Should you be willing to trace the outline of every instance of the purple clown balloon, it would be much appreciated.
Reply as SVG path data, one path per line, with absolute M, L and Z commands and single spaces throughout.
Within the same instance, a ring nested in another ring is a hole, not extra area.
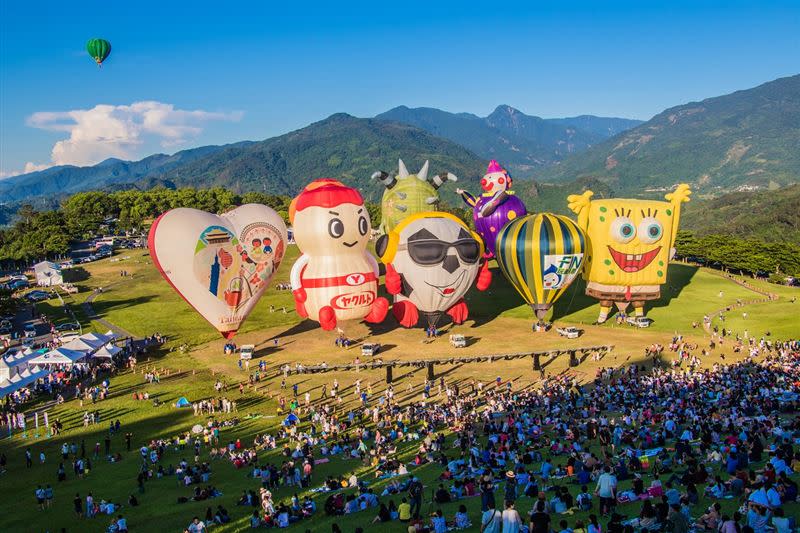
M 482 178 L 481 183 L 484 192 L 477 199 L 469 193 L 460 189 L 456 189 L 466 204 L 472 207 L 475 228 L 484 240 L 487 257 L 493 257 L 495 253 L 495 242 L 497 234 L 505 224 L 514 219 L 527 214 L 527 210 L 523 202 L 510 190 L 512 179 L 506 170 L 501 167 L 496 160 L 492 160 L 488 166 L 486 175 Z

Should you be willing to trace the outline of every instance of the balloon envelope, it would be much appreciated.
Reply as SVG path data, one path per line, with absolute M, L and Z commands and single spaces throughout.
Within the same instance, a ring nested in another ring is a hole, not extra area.
M 95 61 L 99 66 L 108 57 L 111 51 L 111 44 L 106 40 L 98 38 L 93 38 L 88 41 L 86 47 L 88 53 Z
M 550 307 L 565 291 L 579 273 L 582 266 L 587 243 L 585 234 L 574 221 L 564 216 L 547 213 L 540 213 L 512 220 L 498 233 L 496 244 L 496 259 L 504 275 L 536 313 L 537 317 L 542 319 Z
M 462 299 L 474 282 L 481 266 L 482 248 L 479 236 L 469 230 L 465 224 L 452 215 L 440 212 L 429 212 L 413 215 L 402 220 L 385 238 L 386 247 L 381 256 L 385 263 L 390 263 L 403 279 L 403 291 L 394 297 L 395 303 L 409 300 L 428 321 L 429 325 L 435 325 L 441 315 Z
M 281 217 L 270 207 L 259 204 L 246 204 L 221 215 L 188 208 L 178 208 L 162 214 L 151 227 L 148 245 L 155 264 L 162 275 L 189 304 L 227 338 L 232 338 L 269 285 L 283 258 L 287 244 L 287 229 Z
M 298 313 L 320 323 L 327 330 L 335 329 L 337 322 L 367 318 L 376 304 L 388 307 L 388 301 L 378 298 L 378 263 L 367 250 L 371 229 L 368 212 L 358 191 L 333 179 L 320 179 L 312 182 L 293 200 L 289 212 L 293 228 L 293 236 L 302 254 L 294 264 L 291 273 L 292 288 L 296 298 L 301 294 Z
M 495 255 L 496 238 L 499 232 L 509 221 L 527 214 L 527 210 L 523 202 L 516 195 L 510 195 L 489 215 L 481 216 L 480 212 L 484 205 L 492 200 L 493 195 L 481 195 L 477 200 L 473 210 L 473 218 L 477 232 L 481 235 L 485 243 L 487 252 L 492 256 Z

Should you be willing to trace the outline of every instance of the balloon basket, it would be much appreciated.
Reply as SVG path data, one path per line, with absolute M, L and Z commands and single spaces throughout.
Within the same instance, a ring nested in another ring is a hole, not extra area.
M 552 327 L 552 323 L 548 322 L 537 322 L 532 325 L 532 332 L 537 333 L 543 333 L 549 331 Z

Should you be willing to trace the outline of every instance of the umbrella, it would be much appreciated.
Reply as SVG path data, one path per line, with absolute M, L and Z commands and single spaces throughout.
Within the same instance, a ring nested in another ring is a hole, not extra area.
M 195 434 L 199 434 L 203 432 L 203 427 L 199 424 L 195 424 L 191 429 L 192 433 Z

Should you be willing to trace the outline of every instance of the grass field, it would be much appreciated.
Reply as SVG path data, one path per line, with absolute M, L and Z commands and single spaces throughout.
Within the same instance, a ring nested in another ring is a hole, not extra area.
M 176 503 L 179 496 L 191 496 L 190 489 L 178 486 L 174 478 L 148 481 L 145 494 L 136 493 L 136 477 L 141 463 L 137 448 L 151 439 L 175 435 L 206 419 L 193 416 L 191 409 L 176 409 L 170 405 L 183 395 L 193 402 L 214 395 L 213 384 L 217 377 L 234 386 L 248 376 L 238 369 L 235 358 L 221 355 L 222 339 L 164 283 L 143 251 L 117 255 L 129 258 L 113 262 L 106 260 L 87 266 L 79 285 L 85 290 L 67 301 L 87 328 L 93 327 L 79 307 L 95 287 L 104 287 L 93 306 L 102 318 L 141 336 L 158 331 L 171 338 L 164 350 L 139 366 L 150 364 L 164 370 L 160 384 L 147 384 L 141 373 L 126 372 L 112 379 L 111 398 L 86 408 L 101 412 L 100 425 L 83 428 L 82 409 L 75 400 L 47 408 L 51 419 L 60 418 L 67 430 L 56 438 L 36 437 L 34 431 L 0 440 L 0 450 L 8 457 L 7 471 L 0 479 L 0 531 L 106 531 L 107 518 L 77 520 L 71 510 L 75 492 L 124 503 L 132 492 L 137 494 L 141 506 L 122 509 L 132 531 L 182 531 L 194 515 L 203 516 L 207 506 L 225 505 L 234 521 L 212 531 L 229 532 L 247 529 L 247 519 L 252 510 L 234 505 L 244 488 L 257 490 L 260 485 L 226 461 L 214 461 L 211 482 L 225 495 L 205 502 Z M 469 337 L 469 347 L 456 351 L 442 338 L 427 344 L 421 329 L 402 330 L 390 323 L 373 329 L 362 325 L 349 326 L 347 333 L 355 339 L 374 339 L 385 345 L 384 360 L 470 354 L 488 354 L 611 343 L 617 348 L 599 362 L 587 360 L 572 370 L 564 357 L 546 361 L 548 374 L 572 372 L 581 380 L 591 380 L 597 367 L 642 363 L 642 348 L 654 342 L 667 343 L 676 331 L 703 345 L 709 341 L 701 327 L 692 330 L 691 323 L 740 299 L 752 299 L 758 295 L 714 273 L 673 263 L 664 297 L 647 312 L 656 321 L 646 331 L 612 324 L 591 327 L 598 305 L 583 296 L 581 287 L 570 289 L 553 311 L 559 323 L 581 324 L 586 333 L 577 340 L 564 340 L 552 332 L 531 334 L 532 314 L 497 272 L 490 294 L 470 293 L 471 321 L 454 329 Z M 350 362 L 359 351 L 334 348 L 333 335 L 298 321 L 288 291 L 270 290 L 256 308 L 235 340 L 240 343 L 257 343 L 257 356 L 268 361 L 270 378 L 240 395 L 235 386 L 226 396 L 236 400 L 241 424 L 221 430 L 222 443 L 239 438 L 248 445 L 255 434 L 274 430 L 281 420 L 277 412 L 277 397 L 292 390 L 281 391 L 276 369 L 285 362 Z M 113 436 L 112 451 L 123 451 L 123 462 L 113 464 L 100 457 L 87 477 L 77 479 L 69 472 L 67 482 L 55 482 L 62 442 L 85 443 L 90 456 L 95 442 L 102 442 L 110 419 L 122 422 L 122 433 L 133 432 L 133 452 L 125 452 L 122 435 Z M 746 307 L 751 336 L 761 328 L 770 328 L 774 338 L 800 333 L 800 319 L 789 299 L 798 291 L 768 285 L 782 297 L 778 301 Z M 528 387 L 539 378 L 531 370 L 530 360 L 436 367 L 448 381 L 493 380 L 496 375 L 515 379 L 515 387 Z M 322 385 L 338 378 L 346 399 L 345 410 L 355 405 L 351 387 L 356 379 L 372 384 L 374 396 L 383 392 L 383 371 L 363 371 L 359 373 L 336 373 L 290 376 L 287 386 L 298 383 L 301 395 L 308 389 L 316 401 Z M 358 526 L 374 532 L 372 511 L 332 519 L 319 512 L 314 520 L 291 527 L 290 531 L 329 531 L 334 520 L 348 533 Z M 319 486 L 327 475 L 357 470 L 378 492 L 383 488 L 368 468 L 358 462 L 336 458 L 315 470 L 313 486 Z M 395 371 L 395 388 L 401 401 L 420 397 L 424 370 L 402 368 Z M 33 494 L 36 485 L 50 483 L 55 489 L 54 507 L 38 512 Z M 441 507 L 452 518 L 459 503 L 467 504 L 473 523 L 477 523 L 480 499 L 473 498 Z M 441 468 L 427 465 L 415 471 L 430 492 Z M 296 249 L 292 247 L 273 284 L 286 280 Z M 145 391 L 162 402 L 161 407 L 131 398 L 134 391 Z M 177 464 L 183 457 L 191 461 L 191 453 L 169 450 L 163 462 Z M 728 346 L 703 362 L 711 366 L 724 352 L 729 362 L 734 355 Z M 281 462 L 280 449 L 261 455 L 262 462 Z M 24 451 L 29 446 L 35 458 L 32 469 L 25 468 Z M 384 532 L 405 531 L 397 522 L 379 525 Z M 517 507 L 523 515 L 529 511 L 532 501 L 522 497 Z M 62 313 L 54 300 L 41 305 L 49 313 Z M 283 487 L 276 495 L 276 501 L 286 501 L 293 492 Z M 185 342 L 193 347 L 187 354 L 169 350 Z M 417 447 L 410 443 L 400 456 L 408 461 Z M 638 504 L 621 507 L 622 514 L 637 514 Z M 695 516 L 710 502 L 703 498 L 694 511 Z M 735 330 L 735 319 L 729 312 L 726 324 Z M 45 451 L 47 462 L 38 465 L 39 451 Z M 786 512 L 800 514 L 799 506 L 788 506 Z M 729 512 L 734 503 L 723 499 L 723 505 Z M 581 514 L 566 517 L 571 525 Z M 121 278 L 121 268 L 134 275 Z M 279 345 L 275 348 L 271 339 L 278 337 Z M 325 497 L 317 496 L 319 508 Z

